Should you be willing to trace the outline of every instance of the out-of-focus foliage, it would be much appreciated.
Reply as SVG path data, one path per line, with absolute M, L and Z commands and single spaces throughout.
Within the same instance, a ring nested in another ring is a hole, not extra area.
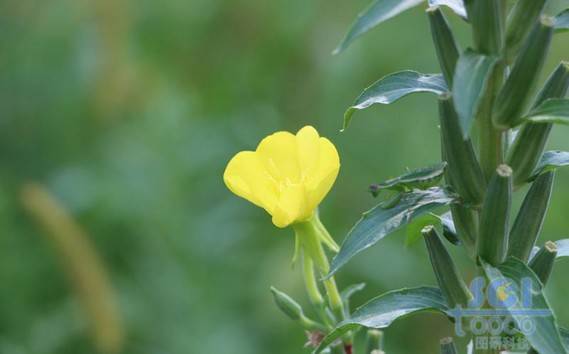
M 167 0 L 163 1 L 91 0 L 5 0 L 0 2 L 0 300 L 0 354 L 97 353 L 88 331 L 91 321 L 69 274 L 76 270 L 61 255 L 44 225 L 24 207 L 29 194 L 22 191 L 29 182 L 38 183 L 50 193 L 83 230 L 109 274 L 124 327 L 124 353 L 151 354 L 222 353 L 226 354 L 299 353 L 304 342 L 303 333 L 274 306 L 269 289 L 272 284 L 303 300 L 304 296 L 298 271 L 290 268 L 293 244 L 292 231 L 273 229 L 268 215 L 231 195 L 222 184 L 222 168 L 236 151 L 254 148 L 259 139 L 275 130 L 295 130 L 310 123 L 338 145 L 343 165 L 334 189 L 322 205 L 321 217 L 339 242 L 362 212 L 375 203 L 367 192 L 368 184 L 398 175 L 406 167 L 415 168 L 438 162 L 439 148 L 435 102 L 428 96 L 407 97 L 398 104 L 362 111 L 346 132 L 341 134 L 342 114 L 361 90 L 388 73 L 412 68 L 428 74 L 437 71 L 426 18 L 421 8 L 414 9 L 360 39 L 338 57 L 329 55 L 358 11 L 367 5 L 366 1 Z M 392 288 L 435 284 L 422 243 L 405 248 L 403 231 L 366 253 L 338 275 L 341 286 L 366 280 L 368 287 L 352 299 L 353 306 Z M 397 323 L 385 333 L 388 353 L 434 352 L 427 335 L 447 336 L 450 330 L 441 318 L 421 314 L 417 321 Z M 550 239 L 568 238 L 569 172 L 560 171 L 544 233 Z M 569 308 L 561 306 L 569 289 L 564 277 L 569 264 L 561 264 L 553 275 L 548 293 L 562 325 L 569 325 Z M 561 59 L 569 59 L 568 36 L 559 34 L 544 72 L 549 73 Z M 557 126 L 549 149 L 568 149 L 568 127 Z M 461 20 L 453 16 L 452 23 L 465 41 L 469 36 Z M 567 0 L 556 0 L 551 9 L 568 7 Z M 421 334 L 408 341 L 409 330 Z

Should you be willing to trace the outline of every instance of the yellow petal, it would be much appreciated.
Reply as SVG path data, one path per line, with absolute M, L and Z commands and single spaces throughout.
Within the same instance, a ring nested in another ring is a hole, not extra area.
M 299 162 L 297 156 L 297 145 L 295 135 L 288 132 L 277 132 L 263 139 L 257 148 L 256 152 L 266 169 L 277 182 L 287 181 L 292 182 L 299 182 L 300 176 Z
M 273 216 L 272 220 L 276 227 L 284 228 L 294 222 L 307 219 L 311 216 L 311 212 L 306 209 L 307 202 L 306 199 L 306 192 L 303 184 L 294 184 L 286 187 L 281 190 L 281 194 L 277 204 L 273 212 Z
M 338 153 L 334 145 L 327 138 L 320 138 L 319 143 L 320 147 L 318 164 L 317 168 L 312 175 L 308 176 L 306 183 L 309 207 L 312 208 L 316 208 L 328 193 L 333 185 L 339 172 L 340 162 Z
M 305 178 L 308 176 L 313 175 L 317 168 L 320 154 L 320 137 L 317 131 L 311 126 L 306 126 L 297 132 L 296 136 L 298 147 L 298 154 L 299 164 L 301 171 L 301 175 Z
M 234 156 L 228 164 L 224 173 L 224 181 L 227 187 L 235 194 L 249 201 L 271 213 L 277 203 L 278 197 L 278 187 L 274 182 L 255 152 L 249 151 L 243 151 Z

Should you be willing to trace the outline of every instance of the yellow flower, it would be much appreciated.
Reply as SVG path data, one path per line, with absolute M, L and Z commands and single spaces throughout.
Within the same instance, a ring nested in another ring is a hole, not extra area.
M 263 139 L 254 151 L 243 151 L 234 156 L 228 164 L 224 173 L 224 182 L 232 192 L 266 210 L 272 217 L 273 223 L 278 227 L 282 228 L 297 222 L 307 221 L 312 217 L 317 207 L 329 191 L 335 181 L 339 171 L 340 163 L 336 147 L 327 139 L 319 136 L 318 132 L 311 126 L 305 126 L 295 135 L 288 132 L 277 132 Z

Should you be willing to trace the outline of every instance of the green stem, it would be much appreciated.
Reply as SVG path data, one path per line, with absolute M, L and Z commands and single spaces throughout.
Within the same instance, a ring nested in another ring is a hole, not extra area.
M 317 219 L 316 214 L 315 217 L 306 222 L 295 224 L 295 230 L 303 246 L 305 254 L 305 259 L 310 257 L 322 277 L 325 277 L 329 271 L 329 262 L 323 248 L 322 243 L 331 238 L 330 237 L 322 224 Z M 336 317 L 340 320 L 344 318 L 344 314 L 343 303 L 335 281 L 334 277 L 329 277 L 323 281 L 327 296 L 330 308 Z M 314 272 L 311 276 L 314 277 Z M 314 285 L 316 281 L 314 278 Z
M 314 264 L 312 259 L 304 253 L 303 262 L 303 272 L 305 285 L 308 295 L 310 301 L 313 306 L 317 312 L 320 318 L 328 327 L 332 327 L 333 323 L 326 312 L 326 308 L 324 300 L 319 290 L 314 272 Z

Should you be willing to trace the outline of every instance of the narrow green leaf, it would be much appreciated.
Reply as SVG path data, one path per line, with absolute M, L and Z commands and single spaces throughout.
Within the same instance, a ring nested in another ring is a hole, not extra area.
M 515 258 L 509 258 L 507 261 L 498 267 L 494 267 L 487 263 L 481 260 L 482 266 L 487 277 L 491 282 L 490 286 L 498 287 L 511 282 L 513 284 L 521 284 L 522 279 L 529 279 L 533 288 L 531 292 L 532 296 L 532 309 L 525 308 L 519 303 L 518 303 L 504 307 L 519 327 L 525 321 L 533 321 L 536 329 L 526 334 L 526 337 L 532 347 L 542 354 L 551 354 L 568 353 L 563 345 L 556 321 L 548 303 L 542 292 L 540 281 L 531 269 L 523 262 Z M 540 310 L 547 314 L 533 315 L 527 310 Z
M 530 113 L 522 119 L 529 121 L 536 123 L 555 123 L 569 125 L 569 99 L 548 99 L 530 112 Z
M 341 294 L 341 298 L 345 301 L 350 299 L 354 294 L 364 289 L 366 285 L 365 283 L 358 283 L 349 286 L 343 290 L 342 290 Z
M 530 179 L 531 180 L 535 179 L 539 175 L 546 172 L 553 170 L 557 168 L 569 165 L 569 152 L 561 151 L 546 151 L 543 155 L 539 162 Z
M 430 6 L 445 6 L 449 7 L 452 11 L 464 19 L 467 19 L 467 14 L 466 9 L 462 0 L 428 0 L 429 7 Z
M 359 284 L 354 284 L 349 286 L 343 290 L 342 290 L 340 295 L 344 306 L 345 317 L 349 317 L 350 311 L 351 313 L 350 301 L 351 297 L 356 293 L 364 289 L 366 285 L 365 283 L 357 283 Z
M 569 255 L 569 239 L 564 239 L 555 241 L 557 248 L 557 258 L 562 257 L 568 257 Z
M 498 60 L 497 58 L 480 54 L 475 52 L 471 49 L 467 49 L 460 57 L 455 72 L 453 90 L 455 108 L 459 116 L 460 125 L 464 137 L 468 137 L 472 125 L 480 104 L 484 95 L 489 79 Z
M 446 161 L 438 164 L 413 170 L 395 178 L 390 179 L 384 182 L 374 185 L 373 189 L 379 192 L 383 190 L 389 190 L 403 192 L 415 189 L 426 189 L 434 186 L 438 184 L 442 178 L 447 165 Z
M 353 256 L 370 247 L 388 235 L 404 226 L 417 217 L 424 214 L 432 211 L 436 208 L 442 206 L 447 205 L 456 201 L 457 197 L 446 190 L 438 187 L 434 187 L 426 190 L 416 190 L 407 193 L 403 193 L 397 205 L 387 209 L 383 208 L 379 205 L 364 213 L 362 217 L 350 231 L 343 243 L 339 252 L 332 261 L 330 276 L 349 261 Z
M 327 335 L 318 347 L 314 350 L 313 354 L 318 354 L 348 331 L 356 328 L 363 327 L 379 329 L 385 328 L 398 319 L 416 313 L 427 311 L 432 311 L 444 314 L 448 313 L 448 308 L 445 300 L 441 292 L 438 288 L 430 287 L 416 287 L 418 288 L 402 289 L 389 292 L 373 299 L 356 310 L 350 318 L 342 322 L 331 332 Z
M 554 27 L 555 31 L 565 31 L 569 30 L 569 9 L 565 9 L 565 10 L 558 14 L 554 19 Z
M 424 0 L 374 0 L 364 11 L 360 13 L 343 40 L 334 51 L 333 54 L 338 54 L 344 50 L 357 38 L 383 22 L 392 18 L 411 8 L 416 6 L 424 2 Z
M 413 71 L 407 70 L 388 75 L 382 78 L 363 91 L 353 104 L 344 114 L 344 130 L 349 125 L 352 116 L 355 111 L 364 109 L 374 104 L 390 104 L 407 95 L 419 92 L 430 92 L 436 94 L 440 94 L 448 90 L 445 80 L 441 74 L 423 74 Z

